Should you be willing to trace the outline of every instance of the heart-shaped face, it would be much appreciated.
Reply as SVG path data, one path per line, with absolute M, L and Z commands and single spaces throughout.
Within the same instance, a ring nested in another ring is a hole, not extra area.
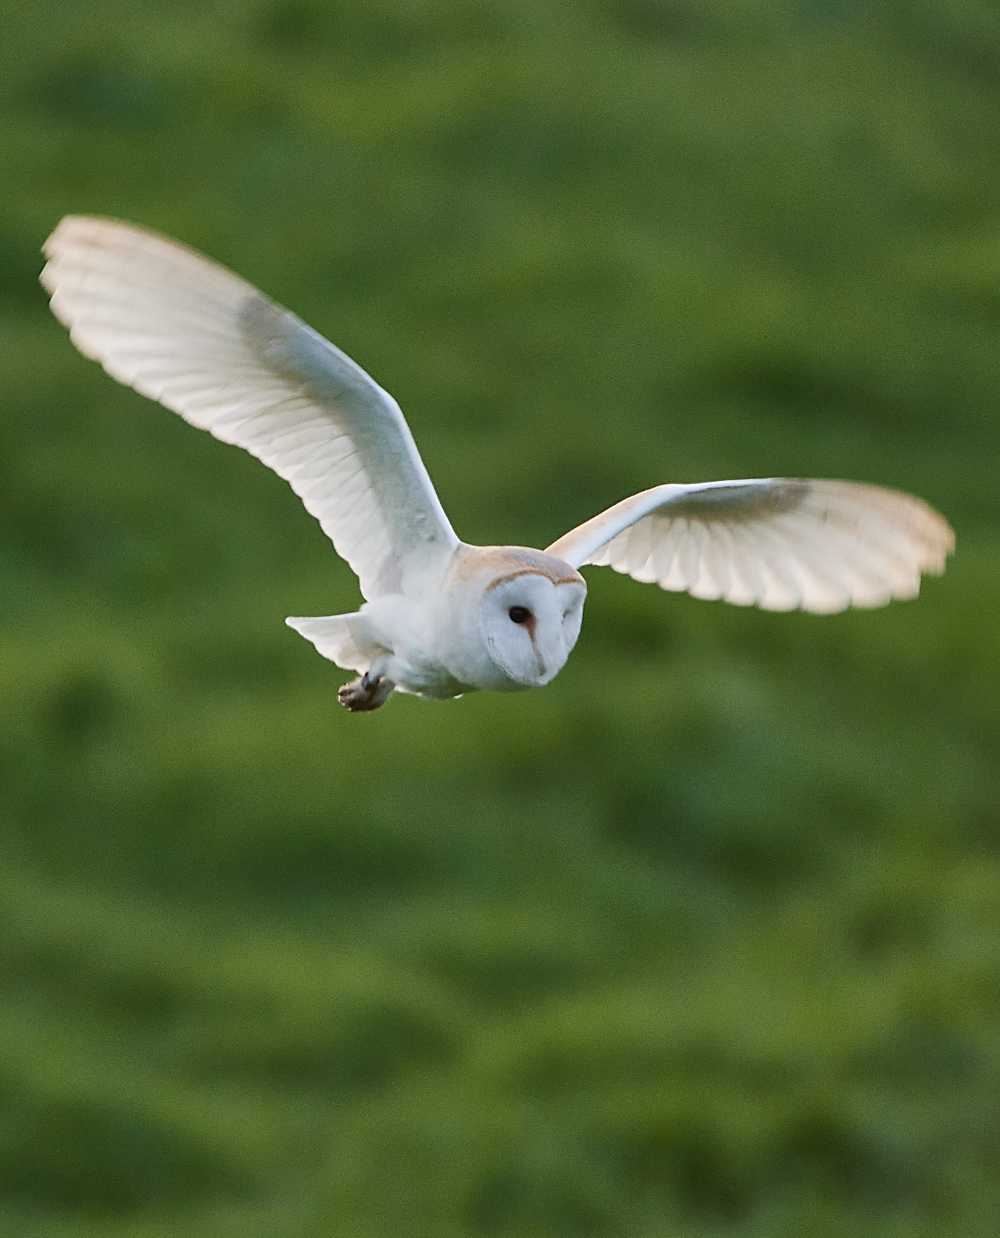
M 499 579 L 487 588 L 481 604 L 480 625 L 491 659 L 514 684 L 529 688 L 546 684 L 562 669 L 579 635 L 587 585 L 567 564 L 567 576 L 561 580 L 537 571 L 526 571 Z

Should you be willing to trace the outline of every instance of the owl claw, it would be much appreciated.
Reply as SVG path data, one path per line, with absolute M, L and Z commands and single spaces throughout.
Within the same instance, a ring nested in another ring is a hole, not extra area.
M 342 686 L 338 692 L 338 701 L 344 707 L 353 712 L 371 711 L 380 707 L 387 701 L 395 686 L 392 681 L 381 675 L 375 676 L 366 673 L 360 677 Z

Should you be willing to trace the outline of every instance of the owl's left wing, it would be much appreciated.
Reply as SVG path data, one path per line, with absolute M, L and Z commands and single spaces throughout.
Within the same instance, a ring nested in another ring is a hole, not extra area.
M 775 611 L 800 609 L 815 613 L 832 613 L 851 607 L 871 608 L 918 594 L 921 573 L 941 573 L 955 537 L 944 519 L 919 498 L 871 485 L 839 481 L 772 478 L 658 486 L 624 500 L 558 539 L 546 550 L 574 566 L 605 564 L 642 582 L 657 582 L 663 589 Z

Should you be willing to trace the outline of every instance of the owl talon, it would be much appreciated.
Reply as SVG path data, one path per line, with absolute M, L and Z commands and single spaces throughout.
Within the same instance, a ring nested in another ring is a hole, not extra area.
M 393 682 L 384 676 L 373 676 L 366 673 L 360 677 L 342 686 L 338 692 L 338 701 L 344 707 L 353 712 L 371 711 L 380 707 L 387 701 L 395 686 Z

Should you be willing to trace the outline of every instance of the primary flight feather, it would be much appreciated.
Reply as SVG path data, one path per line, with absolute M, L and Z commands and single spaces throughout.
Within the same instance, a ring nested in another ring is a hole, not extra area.
M 221 439 L 247 449 L 287 480 L 358 577 L 366 602 L 355 614 L 287 620 L 329 660 L 362 674 L 338 693 L 349 710 L 374 710 L 396 689 L 434 698 L 454 697 L 473 689 L 515 690 L 547 684 L 564 665 L 579 633 L 587 585 L 577 568 L 599 563 L 673 591 L 768 609 L 828 613 L 916 596 L 922 572 L 941 573 L 954 541 L 949 525 L 923 501 L 895 491 L 851 482 L 775 478 L 658 486 L 624 500 L 558 539 L 544 552 L 520 547 L 475 547 L 460 542 L 447 519 L 397 403 L 356 364 L 302 321 L 231 272 L 176 242 L 117 220 L 65 217 L 46 243 L 42 282 L 76 346 L 115 377 Z

